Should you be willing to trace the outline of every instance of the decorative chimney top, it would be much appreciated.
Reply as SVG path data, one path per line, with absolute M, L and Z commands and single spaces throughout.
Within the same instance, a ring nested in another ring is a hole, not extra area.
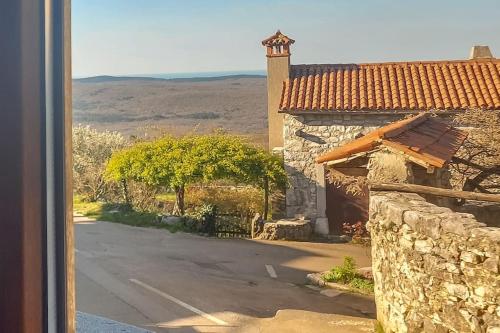
M 290 56 L 290 45 L 294 43 L 295 41 L 287 36 L 283 34 L 278 30 L 275 34 L 266 39 L 262 41 L 262 45 L 267 47 L 267 57 L 275 57 Z
M 469 59 L 471 60 L 474 59 L 489 59 L 493 58 L 493 56 L 490 50 L 489 46 L 485 46 L 477 45 L 471 48 Z

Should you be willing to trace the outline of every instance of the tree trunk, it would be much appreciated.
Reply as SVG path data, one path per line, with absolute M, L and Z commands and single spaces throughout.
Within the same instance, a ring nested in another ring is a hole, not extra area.
M 173 214 L 175 215 L 179 215 L 183 216 L 185 212 L 184 205 L 184 195 L 185 189 L 184 185 L 179 185 L 181 186 L 175 186 L 174 188 L 176 196 L 176 200 L 174 205 Z
M 128 188 L 127 182 L 124 178 L 121 182 L 123 193 L 123 198 L 127 206 L 131 207 L 131 203 Z
M 89 201 L 95 202 L 102 198 L 104 196 L 105 190 L 104 192 L 105 182 L 102 178 L 97 181 L 97 184 L 95 188 L 91 189 L 92 194 L 91 196 L 91 200 Z
M 264 179 L 264 207 L 263 218 L 265 222 L 268 218 L 269 202 L 269 184 L 267 176 L 265 176 Z

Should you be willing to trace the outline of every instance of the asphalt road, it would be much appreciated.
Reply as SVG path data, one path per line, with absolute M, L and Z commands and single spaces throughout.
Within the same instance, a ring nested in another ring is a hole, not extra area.
M 345 254 L 356 258 L 360 267 L 368 266 L 370 262 L 365 248 L 344 244 L 334 244 L 256 241 L 239 239 L 216 239 L 181 233 L 172 234 L 165 230 L 138 228 L 106 222 L 76 223 L 77 310 L 105 317 L 158 332 L 233 332 L 259 318 L 273 317 L 278 310 L 289 309 L 310 311 L 321 314 L 339 314 L 363 318 L 375 316 L 374 304 L 371 298 L 351 294 L 323 293 L 305 286 L 306 273 L 324 271 L 341 262 Z

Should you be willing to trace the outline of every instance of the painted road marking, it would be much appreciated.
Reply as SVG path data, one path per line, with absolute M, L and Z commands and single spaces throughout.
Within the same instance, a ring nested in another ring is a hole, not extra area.
M 152 292 L 157 294 L 162 297 L 175 303 L 178 305 L 183 307 L 219 325 L 229 326 L 230 325 L 226 322 L 213 316 L 202 311 L 176 298 L 163 292 L 162 291 L 151 286 L 138 280 L 134 279 L 130 279 L 130 281 Z
M 265 265 L 267 271 L 271 278 L 277 278 L 277 276 L 276 272 L 273 267 L 272 265 Z

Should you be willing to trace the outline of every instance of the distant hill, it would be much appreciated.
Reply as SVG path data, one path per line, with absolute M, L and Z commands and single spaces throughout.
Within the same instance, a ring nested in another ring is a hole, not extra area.
M 166 79 L 147 77 L 131 77 L 111 76 L 104 75 L 100 76 L 97 76 L 82 78 L 73 79 L 74 82 L 83 83 L 101 83 L 107 82 L 130 81 L 163 81 Z
M 151 77 L 121 76 L 105 76 L 107 75 L 89 77 L 85 78 L 80 78 L 74 79 L 75 82 L 84 83 L 96 83 L 124 81 L 160 81 L 183 82 L 197 82 L 216 81 L 232 79 L 257 78 L 266 78 L 266 75 L 250 74 L 234 74 L 236 75 L 231 75 L 208 77 L 202 77 L 180 78 L 175 78 L 167 79 Z
M 267 141 L 267 103 L 266 80 L 264 75 L 226 75 L 225 76 L 169 79 L 145 77 L 132 77 L 98 76 L 73 80 L 73 118 L 75 124 L 87 124 L 100 129 L 115 130 L 127 135 L 142 136 L 146 134 L 156 136 L 162 134 L 180 135 L 191 132 L 206 133 L 216 128 L 223 128 L 231 132 L 248 136 L 253 141 L 264 145 Z

